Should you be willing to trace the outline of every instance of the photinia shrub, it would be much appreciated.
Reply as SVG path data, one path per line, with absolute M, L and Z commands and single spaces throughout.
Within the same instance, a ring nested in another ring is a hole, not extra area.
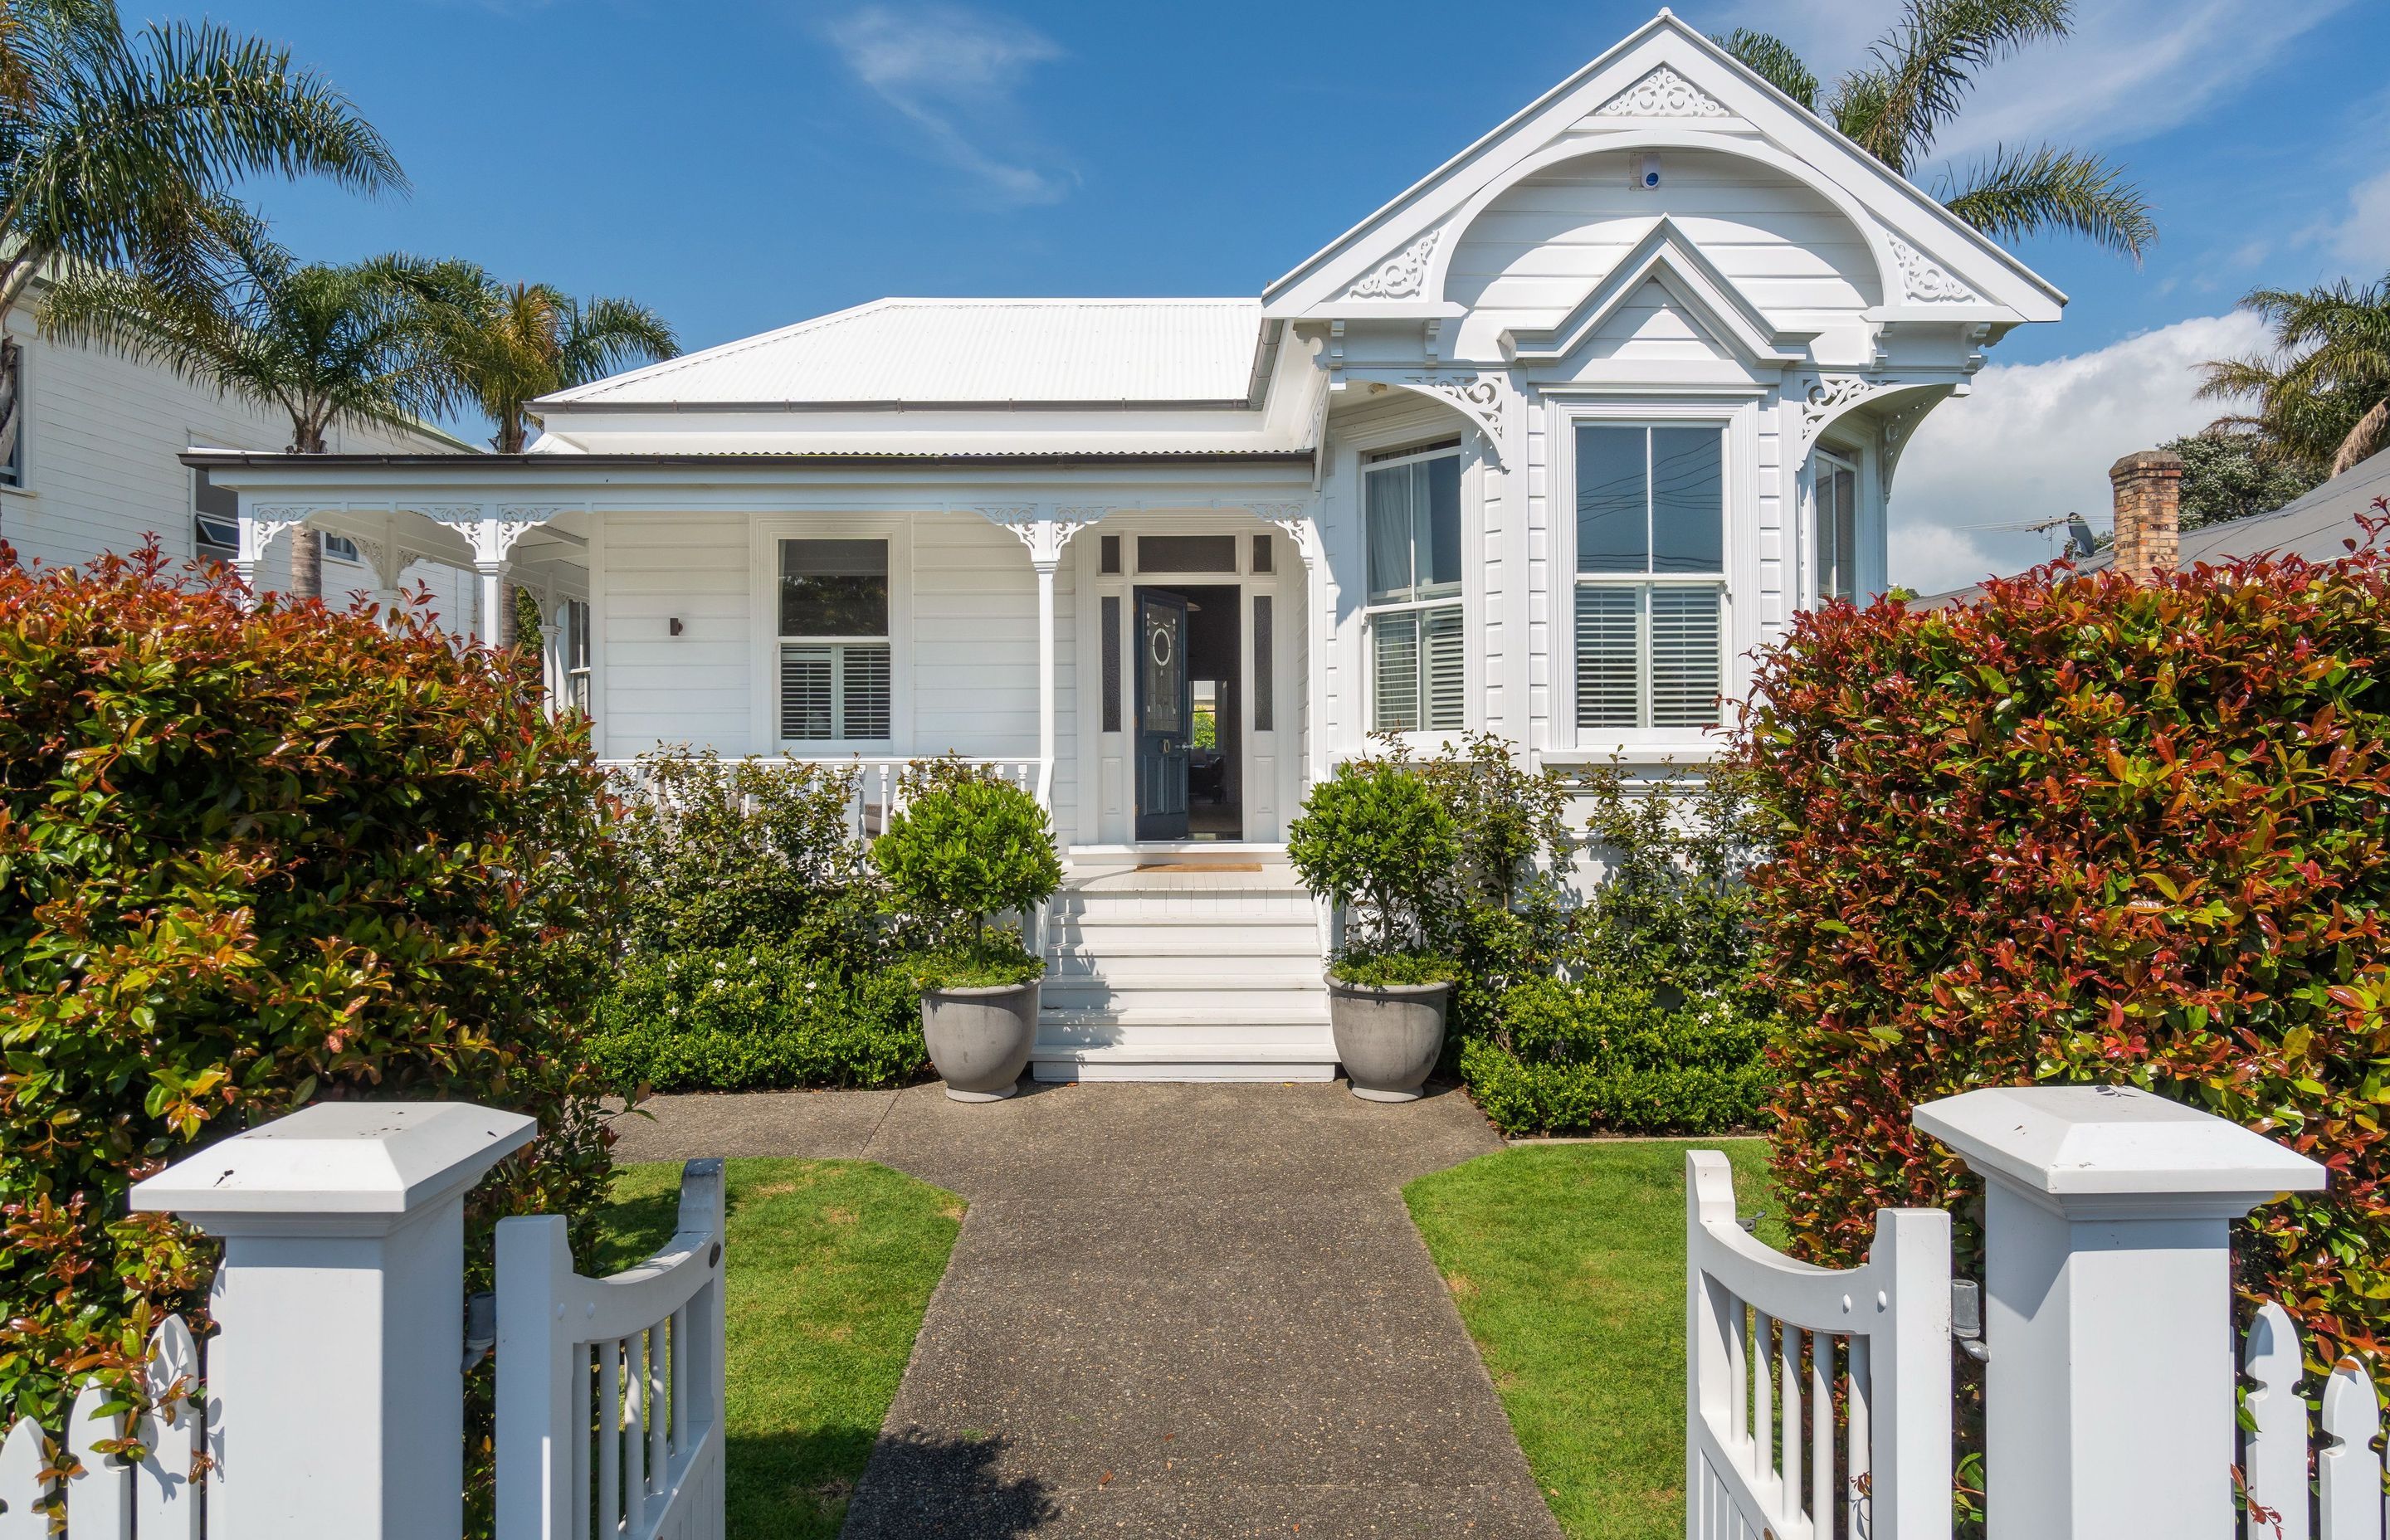
M 2049 570 L 1989 585 L 1979 603 L 1946 610 L 1836 605 L 1808 615 L 1761 661 L 1740 755 L 1775 824 L 1776 854 L 1753 876 L 1764 932 L 1764 981 L 1782 1009 L 1773 1170 L 1797 1251 L 1825 1264 L 1858 1260 L 1880 1206 L 1951 1206 L 1974 1264 L 1970 1176 L 1908 1121 L 1915 1104 L 1984 1085 L 2126 1082 L 2244 1123 L 2329 1165 L 2330 1189 L 2261 1209 L 2237 1246 L 2242 1290 L 2281 1302 L 2303 1321 L 2319 1361 L 2382 1350 L 2390 1309 L 2390 1192 L 2384 1186 L 2384 1121 L 2390 1114 L 2390 953 L 2382 918 L 2390 882 L 2390 564 L 2370 548 L 2330 565 L 2281 558 L 2172 574 L 2152 584 Z
M 166 571 L 154 545 L 134 558 L 104 558 L 84 570 L 26 570 L 0 554 L 0 1417 L 52 1415 L 70 1379 L 129 1368 L 155 1315 L 203 1307 L 213 1249 L 168 1217 L 126 1214 L 128 1187 L 191 1149 L 328 1097 L 459 1098 L 536 1114 L 541 1136 L 475 1191 L 469 1214 L 479 1237 L 505 1213 L 592 1213 L 610 1169 L 599 1087 L 580 1048 L 585 1011 L 609 969 L 623 905 L 604 789 L 582 722 L 546 716 L 532 662 L 515 654 L 459 648 L 420 615 L 334 614 L 318 603 L 246 597 L 228 577 Z

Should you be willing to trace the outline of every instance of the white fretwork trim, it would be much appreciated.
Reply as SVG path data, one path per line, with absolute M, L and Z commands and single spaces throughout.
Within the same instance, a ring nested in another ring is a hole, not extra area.
M 310 505 L 263 505 L 242 512 L 238 524 L 238 561 L 252 564 L 262 558 L 265 551 L 275 540 L 287 532 L 304 528 L 309 518 L 317 511 L 333 511 Z
M 562 509 L 510 506 L 490 510 L 476 505 L 433 507 L 421 510 L 427 518 L 462 535 L 473 548 L 476 570 L 494 571 L 501 569 L 508 556 L 522 535 Z
M 1406 377 L 1405 384 L 1444 399 L 1471 418 L 1482 430 L 1497 460 L 1508 464 L 1507 430 L 1509 392 L 1500 376 L 1461 376 L 1417 375 Z
M 1804 389 L 1797 404 L 1797 429 L 1793 453 L 1787 463 L 1796 468 L 1805 464 L 1827 424 L 1884 390 L 1884 382 L 1863 376 L 1840 374 L 1805 377 L 1802 382 Z
M 1313 506 L 1300 503 L 1265 503 L 1253 505 L 1252 511 L 1255 517 L 1283 532 L 1294 545 L 1298 557 L 1307 569 L 1316 567 L 1321 551 Z
M 1648 118 L 1721 118 L 1734 115 L 1725 106 L 1666 65 L 1661 65 L 1597 109 L 1594 116 Z
M 1879 485 L 1882 494 L 1888 495 L 1900 456 L 1919 423 L 1945 397 L 1943 392 L 1921 393 L 1914 404 L 1897 408 L 1886 417 L 1880 430 L 1879 468 Z
M 1886 236 L 1900 269 L 1904 290 L 1908 300 L 1926 303 L 1960 303 L 1978 302 L 1978 294 L 1896 236 Z
M 1034 567 L 1049 570 L 1058 565 L 1064 548 L 1080 531 L 1099 520 L 1107 509 L 1092 507 L 1067 507 L 1044 516 L 1035 505 L 977 507 L 974 511 L 1012 533 L 1028 549 Z
M 1418 296 L 1422 289 L 1435 248 L 1442 233 L 1439 227 L 1416 239 L 1400 252 L 1377 265 L 1353 285 L 1344 297 L 1352 299 L 1407 299 Z

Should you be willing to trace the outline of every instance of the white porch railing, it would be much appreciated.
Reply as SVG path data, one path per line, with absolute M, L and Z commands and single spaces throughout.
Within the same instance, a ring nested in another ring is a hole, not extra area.
M 1881 1540 L 1946 1540 L 1951 1531 L 1950 1222 L 1940 1211 L 1883 1211 L 1867 1265 L 1844 1272 L 1811 1266 L 1777 1252 L 1740 1228 L 1728 1161 L 1714 1150 L 1688 1152 L 1688 1534 L 1697 1538 L 1770 1534 L 1780 1540 L 1867 1536 Z
M 721 1161 L 705 1159 L 684 1167 L 677 1234 L 646 1263 L 609 1277 L 593 1279 L 575 1273 L 562 1215 L 503 1219 L 497 1232 L 497 1522 L 500 1540 L 719 1540 L 724 1528 L 724 1179 Z
M 200 1354 L 186 1325 L 176 1315 L 166 1320 L 150 1338 L 144 1373 L 152 1409 L 130 1420 L 112 1409 L 113 1396 L 95 1380 L 86 1383 L 72 1404 L 62 1438 L 54 1439 L 30 1418 L 19 1418 L 0 1446 L 0 1540 L 48 1540 L 61 1532 L 71 1540 L 200 1540 L 202 1505 L 192 1477 L 206 1445 L 202 1407 L 191 1394 L 200 1383 Z M 136 1461 L 127 1461 L 113 1450 L 128 1436 L 146 1451 Z M 53 1530 L 53 1517 L 63 1521 L 63 1531 Z
M 916 760 L 906 757 L 792 758 L 777 756 L 756 756 L 746 762 L 767 767 L 809 764 L 831 770 L 854 772 L 856 785 L 849 805 L 849 828 L 856 840 L 867 841 L 887 829 L 890 815 L 903 807 L 903 773 Z M 952 757 L 955 763 L 976 766 L 1031 793 L 1050 813 L 1050 768 L 1034 757 Z M 652 763 L 637 759 L 607 759 L 598 763 L 631 794 L 648 794 L 654 781 Z

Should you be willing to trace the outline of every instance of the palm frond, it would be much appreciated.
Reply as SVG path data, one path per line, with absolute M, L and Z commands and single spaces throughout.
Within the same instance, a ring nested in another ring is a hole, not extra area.
M 2390 437 L 2390 396 L 2373 404 L 2351 430 L 2335 453 L 2331 467 L 2331 475 L 2339 476 L 2370 457 L 2384 446 L 2385 437 Z
M 2267 454 L 2330 469 L 2333 475 L 2376 452 L 2390 437 L 2390 276 L 2379 283 L 2360 286 L 2348 279 L 2306 290 L 2258 289 L 2242 297 L 2242 305 L 2268 320 L 2275 349 L 2269 355 L 2216 360 L 2202 365 L 2201 396 L 2249 404 L 2242 418 L 2258 432 Z
M 2120 168 L 2093 155 L 2046 145 L 2030 148 L 2000 148 L 1936 192 L 1947 208 L 1964 221 L 1998 239 L 2055 230 L 2073 233 L 2139 262 L 2158 237 L 2148 201 Z
M 1715 44 L 1805 109 L 1816 111 L 1819 81 L 1790 45 L 1776 36 L 1740 27 L 1728 34 L 1712 37 Z
M 2072 0 L 1908 0 L 1902 22 L 1871 47 L 1872 65 L 1846 80 L 1835 96 L 1833 115 L 1844 132 L 1888 165 L 1903 173 L 1924 160 L 1943 127 L 1956 116 L 1981 70 L 2034 42 L 2066 36 L 2072 22 Z

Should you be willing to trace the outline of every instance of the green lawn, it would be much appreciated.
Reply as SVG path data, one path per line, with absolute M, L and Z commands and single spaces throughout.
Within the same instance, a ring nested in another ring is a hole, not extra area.
M 1697 1148 L 1724 1149 L 1734 1165 L 1742 1210 L 1766 1206 L 1766 1144 L 1754 1138 L 1531 1146 L 1509 1149 L 1416 1181 L 1405 1190 L 1409 1209 L 1485 1362 L 1528 1460 L 1560 1524 L 1574 1540 L 1645 1540 L 1683 1533 L 1684 1420 L 1684 1151 Z
M 867 1161 L 749 1159 L 727 1161 L 728 1534 L 731 1540 L 833 1540 L 902 1375 L 932 1291 L 944 1270 L 965 1206 L 957 1197 Z M 605 1220 L 599 1271 L 617 1271 L 651 1252 L 675 1228 L 680 1166 L 667 1162 L 625 1167 L 618 1175 Z

